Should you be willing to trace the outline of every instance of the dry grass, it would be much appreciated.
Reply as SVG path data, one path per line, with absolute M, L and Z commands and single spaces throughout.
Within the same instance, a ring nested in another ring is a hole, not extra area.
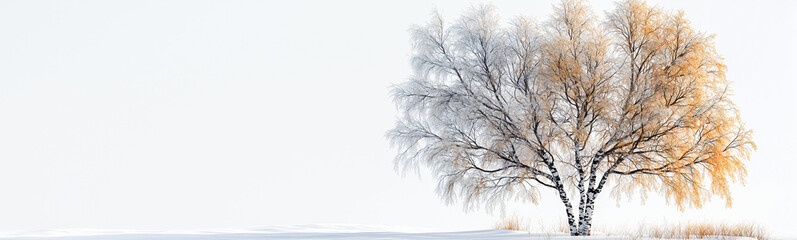
M 522 222 L 520 220 L 517 216 L 511 217 L 503 216 L 496 224 L 494 229 L 501 230 L 524 231 L 528 229 L 527 228 L 523 226 Z
M 768 240 L 769 236 L 766 230 L 761 225 L 750 223 L 726 224 L 694 223 L 660 226 L 641 226 L 636 232 L 624 234 L 634 239 L 645 238 L 691 239 L 696 238 L 706 238 L 729 239 L 737 237 L 749 237 L 761 240 Z
M 561 233 L 565 233 L 569 234 L 570 233 L 570 229 L 568 224 L 566 222 L 562 221 L 560 221 L 558 225 L 557 224 L 556 232 Z
M 625 228 L 621 226 L 610 226 L 611 229 L 606 229 L 605 226 L 593 229 L 592 233 L 597 236 L 601 235 L 632 239 L 648 239 L 652 238 L 661 239 L 734 239 L 740 237 L 747 237 L 762 240 L 767 240 L 771 239 L 766 229 L 762 226 L 751 222 L 730 224 L 731 223 L 719 223 L 685 222 L 687 223 L 666 224 L 654 225 L 644 224 L 637 227 Z M 530 224 L 516 216 L 502 216 L 495 225 L 495 229 L 501 230 L 524 231 L 540 233 L 545 233 L 548 239 L 557 234 L 569 234 L 569 226 L 563 221 L 558 221 L 558 224 L 548 221 L 540 221 L 539 224 Z

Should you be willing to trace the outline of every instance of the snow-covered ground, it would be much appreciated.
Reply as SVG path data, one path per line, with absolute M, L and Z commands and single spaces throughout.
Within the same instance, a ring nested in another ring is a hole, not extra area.
M 518 231 L 496 230 L 461 231 L 429 231 L 428 229 L 360 226 L 356 225 L 304 225 L 300 226 L 289 226 L 246 230 L 224 229 L 188 231 L 134 231 L 112 230 L 51 230 L 16 232 L 0 232 L 0 240 L 20 239 L 33 240 L 131 240 L 233 240 L 303 239 L 421 239 L 426 240 L 449 239 L 477 240 L 484 239 L 565 239 L 573 238 L 563 234 L 536 234 Z M 607 237 L 593 236 L 588 239 L 624 239 L 617 237 Z M 748 240 L 751 238 L 736 238 L 739 239 Z

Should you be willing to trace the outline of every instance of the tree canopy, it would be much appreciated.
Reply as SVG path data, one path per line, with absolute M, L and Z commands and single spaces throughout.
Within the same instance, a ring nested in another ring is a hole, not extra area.
M 744 162 L 755 147 L 749 130 L 744 128 L 737 108 L 730 99 L 726 69 L 710 35 L 692 29 L 683 12 L 669 12 L 635 0 L 620 1 L 601 21 L 583 1 L 566 0 L 555 6 L 553 15 L 546 21 L 539 23 L 520 16 L 503 25 L 492 6 L 476 7 L 449 24 L 437 13 L 428 24 L 414 27 L 412 31 L 414 73 L 407 81 L 393 87 L 393 97 L 403 115 L 387 136 L 400 151 L 395 160 L 399 169 L 427 166 L 439 177 L 438 191 L 446 200 L 463 200 L 466 207 L 500 203 L 512 198 L 537 202 L 540 189 L 552 189 L 564 204 L 571 235 L 589 235 L 595 198 L 608 182 L 613 185 L 612 195 L 618 198 L 623 194 L 657 192 L 678 207 L 699 207 L 713 195 L 721 197 L 731 204 L 729 183 L 743 180 L 746 173 Z

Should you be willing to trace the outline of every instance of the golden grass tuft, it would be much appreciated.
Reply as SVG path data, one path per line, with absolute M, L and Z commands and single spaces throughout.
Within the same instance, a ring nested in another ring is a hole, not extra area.
M 495 228 L 495 229 L 500 230 L 505 230 L 518 231 L 525 230 L 520 226 L 522 225 L 520 220 L 517 216 L 513 217 L 508 217 L 504 216 L 496 223 Z
M 644 238 L 657 238 L 680 239 L 708 238 L 719 239 L 732 239 L 738 237 L 748 237 L 763 240 L 769 240 L 769 235 L 763 227 L 757 224 L 751 223 L 723 224 L 699 223 L 688 223 L 663 226 L 641 226 L 634 234 L 629 234 L 633 239 Z

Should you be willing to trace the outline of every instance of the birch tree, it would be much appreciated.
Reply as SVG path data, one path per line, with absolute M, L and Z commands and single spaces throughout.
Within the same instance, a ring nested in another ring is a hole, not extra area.
M 437 13 L 428 24 L 414 27 L 412 31 L 414 74 L 405 82 L 394 86 L 393 95 L 402 115 L 387 137 L 400 150 L 394 162 L 400 171 L 426 166 L 439 177 L 438 193 L 449 203 L 461 199 L 466 207 L 493 206 L 511 199 L 526 200 L 536 204 L 542 190 L 555 192 L 563 204 L 571 235 L 589 235 L 596 197 L 612 184 L 611 196 L 658 193 L 682 210 L 686 207 L 699 207 L 712 196 L 720 196 L 731 206 L 729 183 L 744 180 L 746 172 L 744 162 L 755 147 L 749 130 L 741 123 L 738 109 L 729 98 L 729 82 L 726 78 L 726 69 L 710 35 L 692 29 L 682 12 L 670 12 L 633 0 L 619 2 L 601 21 L 583 1 L 565 0 L 554 7 L 554 14 L 542 24 L 520 16 L 502 25 L 492 6 L 476 7 L 449 24 Z

